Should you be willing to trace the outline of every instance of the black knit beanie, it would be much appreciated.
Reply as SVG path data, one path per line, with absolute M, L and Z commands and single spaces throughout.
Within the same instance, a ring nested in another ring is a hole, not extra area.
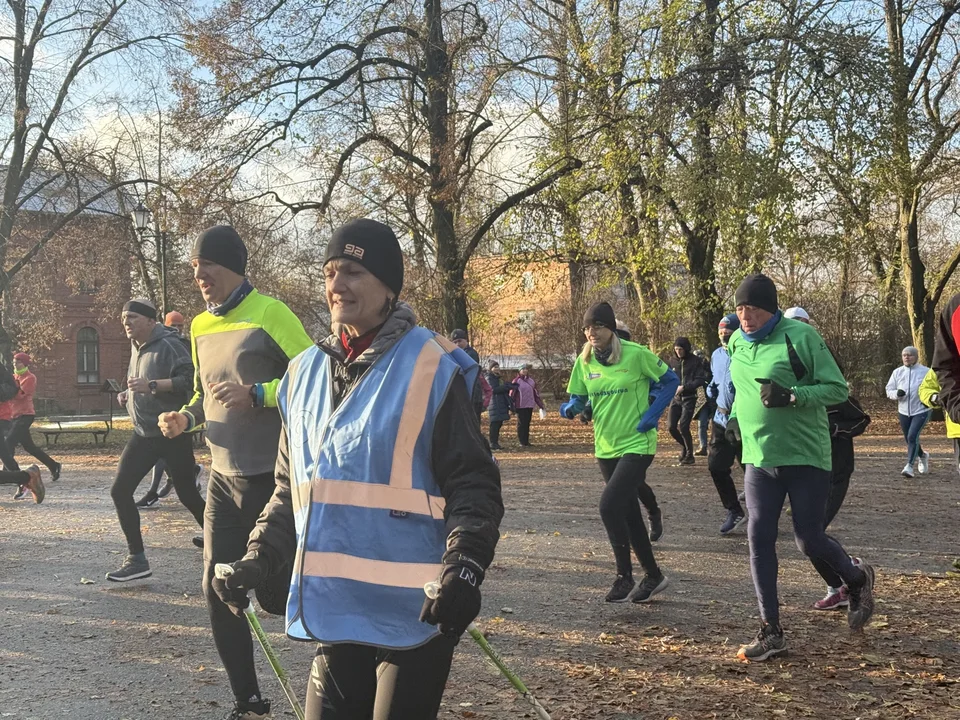
M 404 281 L 404 263 L 400 244 L 393 230 L 386 225 L 377 221 L 365 218 L 352 220 L 339 228 L 334 232 L 327 246 L 324 265 L 333 259 L 342 258 L 351 260 L 359 264 L 376 277 L 398 297 Z
M 191 259 L 204 259 L 222 266 L 239 275 L 245 275 L 247 262 L 247 248 L 237 232 L 233 227 L 225 225 L 219 225 L 207 229 L 200 234 L 196 241 L 191 254 Z
M 674 343 L 674 347 L 679 347 L 685 350 L 686 355 L 690 355 L 692 351 L 691 343 L 688 338 L 681 336 L 676 339 Z
M 768 277 L 762 274 L 755 274 L 746 276 L 735 292 L 735 306 L 747 305 L 759 308 L 775 314 L 778 309 L 777 289 L 773 281 Z
M 591 305 L 586 312 L 583 318 L 583 327 L 596 326 L 602 326 L 612 330 L 616 330 L 616 320 L 614 311 L 612 307 L 609 303 L 603 301 Z

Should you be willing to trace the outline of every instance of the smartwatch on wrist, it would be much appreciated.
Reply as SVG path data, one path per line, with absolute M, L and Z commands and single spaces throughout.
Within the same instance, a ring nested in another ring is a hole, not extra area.
M 149 389 L 151 393 L 151 394 L 156 395 L 157 391 L 157 384 L 158 384 L 156 380 L 151 380 L 148 384 Z
M 258 397 L 257 384 L 252 384 L 250 390 L 251 406 L 255 408 L 258 407 Z

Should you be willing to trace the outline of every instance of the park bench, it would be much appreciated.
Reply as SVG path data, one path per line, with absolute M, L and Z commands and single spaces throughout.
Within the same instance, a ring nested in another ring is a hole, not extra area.
M 56 445 L 60 435 L 67 434 L 89 434 L 93 436 L 95 445 L 105 445 L 107 437 L 112 429 L 112 415 L 99 415 L 75 416 L 56 416 L 47 418 L 49 423 L 55 423 L 56 427 L 49 425 L 35 428 L 44 436 L 47 448 L 51 445 L 51 437 L 53 440 L 52 444 Z
M 113 403 L 116 395 L 122 388 L 115 379 L 107 379 L 101 387 L 99 391 L 108 395 L 109 415 L 77 415 L 53 416 L 46 418 L 49 423 L 56 423 L 55 427 L 51 425 L 40 426 L 35 428 L 44 436 L 47 448 L 51 445 L 51 436 L 55 446 L 61 434 L 89 434 L 93 436 L 95 445 L 105 446 L 107 437 L 113 428 Z

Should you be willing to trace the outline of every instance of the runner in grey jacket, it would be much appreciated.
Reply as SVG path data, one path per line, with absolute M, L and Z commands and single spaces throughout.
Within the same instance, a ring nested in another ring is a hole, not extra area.
M 194 478 L 194 458 L 190 435 L 167 439 L 162 435 L 158 423 L 158 416 L 179 407 L 189 397 L 194 370 L 190 355 L 176 333 L 157 323 L 155 306 L 148 300 L 138 299 L 126 303 L 122 315 L 124 329 L 132 344 L 127 380 L 126 403 L 135 430 L 122 453 L 111 493 L 128 547 L 128 555 L 120 568 L 106 576 L 109 581 L 123 582 L 149 577 L 152 573 L 144 552 L 139 513 L 133 499 L 134 491 L 145 475 L 161 458 L 165 460 L 180 500 L 192 513 L 199 525 L 203 526 L 204 501 L 197 490 Z

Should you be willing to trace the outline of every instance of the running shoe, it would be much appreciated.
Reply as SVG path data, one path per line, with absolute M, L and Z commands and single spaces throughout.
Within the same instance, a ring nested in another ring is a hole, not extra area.
M 45 496 L 45 487 L 38 466 L 35 464 L 28 467 L 25 471 L 30 475 L 28 483 L 22 488 L 30 492 L 34 499 L 35 503 L 41 504 Z
M 106 574 L 106 580 L 114 582 L 126 582 L 134 580 L 146 578 L 152 575 L 149 564 L 145 557 L 141 556 L 128 555 L 119 569 Z
M 658 510 L 654 513 L 649 514 L 650 529 L 649 534 L 649 538 L 651 542 L 655 542 L 662 538 L 663 533 L 662 510 L 658 508 Z
M 677 463 L 678 465 L 682 465 L 684 464 L 687 457 L 686 451 L 684 451 L 679 454 Z
M 692 454 L 688 454 L 680 463 L 682 465 L 694 465 L 696 461 Z
M 135 503 L 138 508 L 150 508 L 158 505 L 160 497 L 155 492 L 148 492 L 145 496 Z
M 197 548 L 202 549 L 204 548 L 204 538 L 201 536 L 196 536 L 192 538 L 192 542 Z
M 743 512 L 732 510 L 729 511 L 726 519 L 720 529 L 720 535 L 726 535 L 739 528 L 746 518 Z
M 904 467 L 901 473 L 903 477 L 908 478 L 914 478 L 914 472 L 913 467 L 911 463 L 907 463 Z
M 753 642 L 748 645 L 741 646 L 737 654 L 738 659 L 753 661 L 763 661 L 778 655 L 786 654 L 787 648 L 782 628 L 768 623 L 764 623 Z
M 164 485 L 157 493 L 159 498 L 163 498 L 167 496 L 171 491 L 174 487 L 171 479 L 167 475 L 167 479 Z
M 706 447 L 701 447 L 696 451 L 695 455 L 698 456 L 704 457 L 708 455 L 708 452 Z
M 498 444 L 494 445 L 491 445 L 491 450 L 495 451 L 499 451 L 502 450 L 502 446 L 501 446 Z
M 51 481 L 58 481 L 61 475 L 62 469 L 62 463 L 57 462 L 53 467 L 49 468 L 51 475 Z
M 662 574 L 658 577 L 652 577 L 648 575 L 641 581 L 635 593 L 632 598 L 632 602 L 637 604 L 649 602 L 653 596 L 659 593 L 667 587 L 669 583 L 667 577 Z
M 270 715 L 271 706 L 268 700 L 261 700 L 257 702 L 247 702 L 235 701 L 235 706 L 228 714 L 224 716 L 223 720 L 266 720 Z
M 849 587 L 848 625 L 851 630 L 861 630 L 869 621 L 874 611 L 874 599 L 873 592 L 875 581 L 875 571 L 869 564 L 863 563 L 859 566 L 865 575 L 865 582 L 859 587 Z
M 611 589 L 605 597 L 605 602 L 612 603 L 623 603 L 629 600 L 636 586 L 635 582 L 631 576 L 618 575 Z
M 839 588 L 829 588 L 825 597 L 817 601 L 813 605 L 813 609 L 824 611 L 837 609 L 849 606 L 849 591 L 844 585 Z
M 929 460 L 930 456 L 929 452 L 924 451 L 918 459 L 918 470 L 919 474 L 923 475 L 929 473 Z
M 26 486 L 19 486 L 18 489 L 13 497 L 14 500 L 20 500 L 24 498 L 28 492 Z

